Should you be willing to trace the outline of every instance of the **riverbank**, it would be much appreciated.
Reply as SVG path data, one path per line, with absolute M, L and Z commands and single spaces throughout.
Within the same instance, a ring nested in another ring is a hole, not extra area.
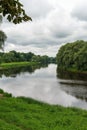
M 4 95 L 5 94 L 4 93 L 1 89 L 1 94 L 3 94 L 3 95 L 0 99 L 0 130 L 36 130 L 87 130 L 87 111 L 79 109 L 73 108 L 66 108 L 59 106 L 50 105 L 40 102 L 37 101 L 29 98 L 19 97 L 17 98 L 9 96 Z
M 39 65 L 41 64 L 38 62 L 12 62 L 10 63 L 4 63 L 0 64 L 0 70 L 5 70 L 13 68 L 24 67 L 32 66 Z
M 87 74 L 87 71 L 84 71 L 78 70 L 74 68 L 68 68 L 66 71 L 70 72 L 83 74 Z
M 87 74 L 87 71 L 84 71 L 78 70 L 74 68 L 69 68 L 65 69 L 57 67 L 58 72 L 59 71 L 61 71 L 65 72 L 63 71 L 68 72 L 80 74 Z

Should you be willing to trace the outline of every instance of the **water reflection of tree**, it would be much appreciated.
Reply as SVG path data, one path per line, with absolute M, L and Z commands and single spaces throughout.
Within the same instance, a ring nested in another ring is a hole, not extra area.
M 57 68 L 57 77 L 61 79 L 65 79 L 68 80 L 66 79 L 76 80 L 80 80 L 87 81 L 87 73 L 82 73 L 78 72 L 80 73 L 74 72 L 65 71 L 58 69 L 58 66 Z
M 47 67 L 49 65 L 46 64 L 44 65 L 38 65 L 34 66 L 36 65 L 32 66 L 22 67 L 12 68 L 5 70 L 0 70 L 0 76 L 1 78 L 3 74 L 4 76 L 9 77 L 14 77 L 15 79 L 16 76 L 22 74 L 20 73 L 25 73 L 26 72 L 30 73 L 30 74 L 35 72 L 36 69 L 39 69 L 43 67 Z
M 66 93 L 75 97 L 79 99 L 84 100 L 87 102 L 87 74 L 70 72 L 61 70 L 57 68 L 57 78 L 60 80 L 58 80 L 62 90 L 66 92 Z
M 77 99 L 83 100 L 87 102 L 87 82 L 86 81 L 80 82 L 76 80 L 77 81 L 72 80 L 74 81 L 68 80 L 63 80 L 59 81 L 59 83 L 61 87 L 62 91 L 63 91 L 69 95 L 70 95 L 76 98 Z

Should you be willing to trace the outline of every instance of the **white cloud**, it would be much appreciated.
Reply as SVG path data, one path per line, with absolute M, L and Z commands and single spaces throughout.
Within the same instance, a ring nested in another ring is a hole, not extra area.
M 27 13 L 33 18 L 31 19 L 37 18 L 41 18 L 46 16 L 52 9 L 52 4 L 51 6 L 50 1 L 46 0 L 39 0 L 41 1 L 37 0 L 33 0 L 29 1 L 20 0 L 23 4 L 25 8 Z

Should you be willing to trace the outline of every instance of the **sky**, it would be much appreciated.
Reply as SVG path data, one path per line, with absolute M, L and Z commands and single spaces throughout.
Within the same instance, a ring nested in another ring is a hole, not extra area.
M 27 14 L 32 17 L 33 22 L 24 22 L 20 24 L 16 25 L 15 25 L 12 23 L 10 23 L 4 19 L 2 25 L 1 24 L 1 29 L 6 33 L 7 37 L 8 37 L 6 42 L 5 43 L 5 51 L 9 51 L 14 50 L 22 52 L 32 52 L 38 55 L 41 55 L 56 56 L 57 53 L 59 49 L 63 44 L 72 42 L 78 40 L 87 40 L 87 0 L 25 0 L 20 0 L 20 2 L 24 5 L 24 9 L 25 9 Z

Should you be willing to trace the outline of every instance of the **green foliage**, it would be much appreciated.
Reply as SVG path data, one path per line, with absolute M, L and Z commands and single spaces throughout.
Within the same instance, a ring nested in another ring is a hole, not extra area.
M 77 71 L 75 70 L 82 71 L 87 71 L 87 42 L 83 41 L 78 41 L 71 43 L 67 43 L 66 45 L 62 46 L 58 52 L 57 56 L 57 60 L 58 68 L 61 69 L 68 70 Z
M 11 98 L 7 97 L 4 97 L 0 99 L 0 130 L 87 130 L 87 111 L 79 109 L 73 108 L 66 108 L 59 106 L 55 106 L 46 104 L 32 99 L 21 97 L 16 98 L 12 97 Z
M 47 56 L 46 55 L 42 56 L 38 55 L 34 55 L 32 58 L 32 61 L 41 62 L 39 63 L 45 64 L 49 63 L 50 58 Z
M 26 14 L 24 8 L 23 10 L 23 5 L 18 1 L 20 0 L 0 0 L 0 12 L 3 18 L 4 17 L 6 16 L 8 21 L 11 22 L 15 23 L 13 24 L 21 23 L 22 21 L 26 21 L 25 22 L 33 19 L 30 18 L 32 17 L 30 17 Z
M 5 97 L 12 97 L 12 94 L 10 93 L 5 92 L 3 95 Z
M 3 94 L 4 97 L 12 97 L 12 94 L 5 92 L 1 89 L 0 90 L 0 94 Z
M 6 34 L 2 31 L 0 29 L 0 50 L 1 48 L 3 51 L 4 43 L 5 42 L 7 38 Z M 2 23 L 2 16 L 0 14 L 0 23 Z
M 21 52 L 17 52 L 13 50 L 14 51 L 11 51 L 7 53 L 0 53 L 0 62 L 3 63 L 17 62 L 22 62 L 26 61 L 31 62 L 38 62 L 44 64 L 52 63 L 53 62 L 54 63 L 55 62 L 55 58 L 49 57 L 45 55 L 44 56 L 36 55 L 35 54 L 31 52 L 25 53 Z
M 1 88 L 0 90 L 0 94 L 3 94 L 4 92 Z
M 6 34 L 2 31 L 0 29 L 0 49 L 3 49 L 4 43 L 5 42 L 7 38 Z

